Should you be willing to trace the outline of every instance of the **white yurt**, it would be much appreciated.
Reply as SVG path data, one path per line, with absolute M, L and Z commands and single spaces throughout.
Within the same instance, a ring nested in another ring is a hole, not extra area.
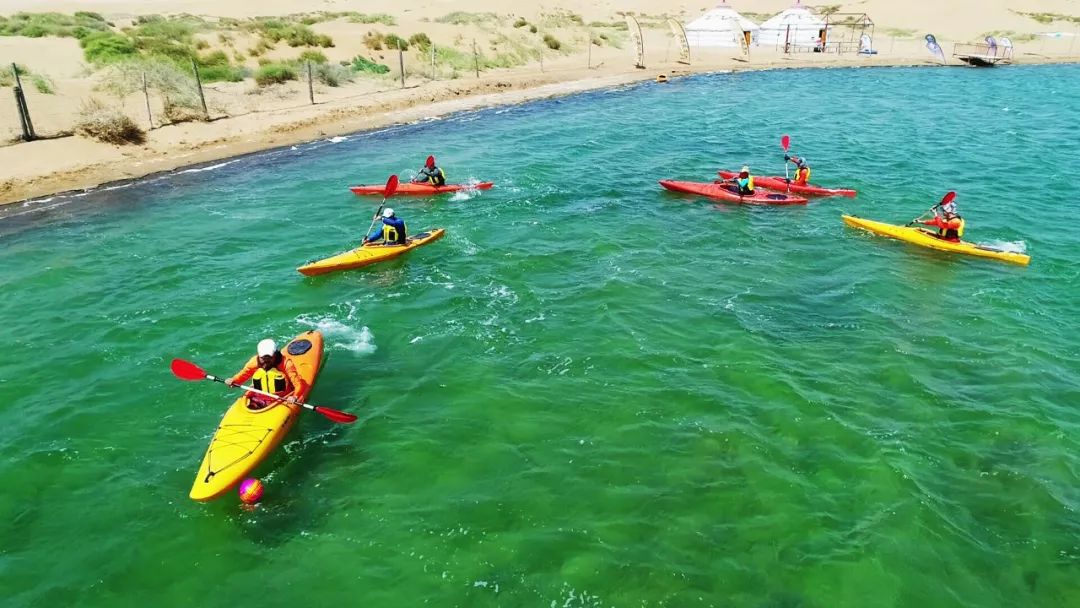
M 756 44 L 759 27 L 753 22 L 740 14 L 724 0 L 715 7 L 688 24 L 685 28 L 688 42 L 691 47 L 740 47 L 744 43 L 736 36 L 741 36 L 750 44 Z
M 826 22 L 804 6 L 797 0 L 795 5 L 774 16 L 761 24 L 758 36 L 759 45 L 763 47 L 774 47 L 784 50 L 785 44 L 795 47 L 808 48 L 812 49 L 818 42 L 820 37 L 821 42 L 827 41 Z

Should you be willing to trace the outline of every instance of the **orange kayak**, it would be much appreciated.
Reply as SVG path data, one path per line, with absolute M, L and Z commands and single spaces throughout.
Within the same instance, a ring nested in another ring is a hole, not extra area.
M 465 190 L 485 190 L 493 188 L 494 182 L 481 182 L 474 184 L 447 184 L 443 186 L 435 186 L 424 183 L 399 183 L 394 195 L 434 195 Z M 353 193 L 359 195 L 382 195 L 385 189 L 385 183 L 376 185 L 357 185 L 349 188 Z
M 217 498 L 231 489 L 272 453 L 294 424 L 302 406 L 283 402 L 258 409 L 249 409 L 247 396 L 242 395 L 227 410 L 211 440 L 190 492 L 192 500 L 204 502 Z M 299 373 L 309 385 L 308 391 L 299 396 L 301 400 L 305 399 L 319 372 L 323 358 L 323 335 L 317 331 L 306 331 L 289 342 L 281 351 L 284 357 L 293 361 Z

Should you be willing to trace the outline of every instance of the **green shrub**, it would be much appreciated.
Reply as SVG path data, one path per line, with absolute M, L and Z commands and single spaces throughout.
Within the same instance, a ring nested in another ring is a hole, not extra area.
M 98 14 L 79 11 L 73 15 L 66 15 L 58 13 L 17 13 L 8 18 L 0 19 L 0 36 L 15 36 L 38 37 L 48 36 L 67 37 L 79 37 L 93 31 L 109 31 L 109 26 Z
M 519 17 L 513 24 L 513 28 L 519 28 L 524 27 L 528 25 L 528 21 L 523 17 Z
M 274 48 L 274 44 L 270 42 L 265 38 L 260 38 L 253 48 L 248 50 L 248 54 L 253 57 L 258 57 L 264 54 L 265 52 Z
M 0 66 L 0 87 L 4 87 L 15 86 L 15 81 L 14 74 L 12 73 L 10 65 Z M 33 73 L 27 68 L 20 64 L 16 64 L 20 77 L 24 78 L 31 75 Z
M 545 34 L 543 37 L 543 41 L 548 48 L 552 50 L 559 50 L 561 47 L 561 42 L 556 38 L 550 34 Z
M 267 86 L 273 84 L 280 84 L 292 80 L 296 80 L 298 76 L 296 69 L 291 65 L 283 63 L 272 63 L 261 66 L 255 74 L 255 81 L 261 86 Z
M 248 71 L 242 67 L 229 65 L 212 65 L 198 67 L 200 78 L 204 83 L 213 82 L 240 82 L 248 75 Z
M 408 43 L 410 46 L 414 46 L 422 51 L 425 51 L 431 47 L 432 42 L 426 33 L 421 32 L 410 36 Z
M 567 11 L 560 11 L 550 14 L 542 15 L 541 19 L 541 23 L 544 27 L 551 28 L 579 26 L 584 26 L 584 21 L 580 15 Z
M 390 26 L 396 26 L 396 21 L 392 15 L 377 13 L 379 14 L 369 14 L 355 13 L 349 16 L 348 20 L 353 23 L 369 24 L 378 23 Z
M 408 41 L 392 33 L 388 33 L 383 36 L 383 43 L 388 50 L 396 50 L 400 48 L 402 50 L 408 50 Z
M 44 75 L 40 74 L 35 74 L 30 77 L 31 82 L 38 92 L 45 94 L 55 94 L 55 88 L 51 79 Z
M 132 57 L 138 54 L 138 50 L 132 40 L 126 36 L 109 32 L 96 32 L 84 37 L 80 41 L 86 60 L 91 63 L 100 65 L 111 63 Z
M 457 25 L 462 25 L 479 24 L 487 22 L 498 22 L 500 18 L 494 13 L 489 12 L 477 13 L 473 13 L 462 11 L 456 11 L 435 19 L 436 22 L 441 23 Z
M 227 65 L 230 63 L 229 58 L 225 52 L 221 50 L 217 50 L 205 55 L 201 56 L 196 59 L 198 65 L 203 67 Z
M 309 61 L 316 64 L 324 64 L 328 62 L 327 57 L 322 52 L 314 50 L 306 50 L 301 52 L 298 58 L 299 63 Z
M 538 32 L 538 29 L 536 25 L 531 25 L 530 23 L 529 27 L 529 31 L 534 34 Z
M 355 74 L 349 67 L 343 67 L 339 65 L 327 64 L 317 64 L 313 66 L 313 76 L 321 83 L 328 86 L 335 87 L 339 86 L 343 82 L 352 81 Z
M 354 72 L 362 73 L 381 74 L 385 74 L 390 72 L 390 68 L 388 66 L 374 62 L 363 56 L 357 55 L 352 61 L 351 67 Z
M 286 43 L 291 47 L 308 46 L 318 46 L 318 38 L 314 31 L 307 26 L 297 25 L 285 30 L 286 34 L 284 38 Z
M 210 44 L 206 40 L 200 39 L 195 42 L 195 48 L 198 50 L 204 50 L 209 48 Z
M 316 36 L 316 41 L 317 45 L 323 48 L 331 48 L 335 46 L 333 39 L 330 36 L 321 34 Z
M 74 18 L 77 20 L 87 20 L 96 21 L 104 23 L 105 21 L 104 17 L 98 13 L 94 12 L 82 11 L 76 11 L 74 14 Z

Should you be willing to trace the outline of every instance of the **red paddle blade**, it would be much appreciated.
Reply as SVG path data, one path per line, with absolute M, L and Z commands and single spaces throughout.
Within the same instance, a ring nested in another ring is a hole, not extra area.
M 951 202 L 955 199 L 956 195 L 956 191 L 950 191 L 944 196 L 939 204 L 939 206 L 945 205 Z
M 783 135 L 781 139 L 781 145 L 785 152 L 788 151 L 790 144 L 790 137 L 787 135 Z
M 390 197 L 396 190 L 398 188 L 399 180 L 397 174 L 390 176 L 385 186 L 383 196 L 384 194 L 384 198 Z
M 435 160 L 434 157 L 429 155 L 429 156 L 426 160 L 426 166 L 431 166 L 435 164 Z
M 174 359 L 171 364 L 171 369 L 172 373 L 182 380 L 191 381 L 201 380 L 205 379 L 207 375 L 205 371 L 193 363 L 180 359 Z
M 314 410 L 329 419 L 335 422 L 347 424 L 351 424 L 357 420 L 357 416 L 344 412 L 320 406 L 315 406 Z

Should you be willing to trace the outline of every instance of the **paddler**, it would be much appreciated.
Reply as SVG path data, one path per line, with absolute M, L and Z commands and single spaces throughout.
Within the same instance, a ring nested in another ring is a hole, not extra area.
M 382 213 L 382 225 L 377 228 L 364 238 L 364 244 L 369 244 L 381 241 L 385 245 L 403 245 L 407 243 L 407 231 L 405 222 L 396 216 L 394 210 L 390 208 L 385 208 Z
M 746 196 L 750 196 L 754 195 L 754 181 L 753 177 L 750 173 L 749 167 L 744 165 L 741 169 L 739 175 L 731 180 L 734 184 L 738 191 L 738 194 Z
M 790 162 L 794 163 L 796 167 L 794 176 L 793 183 L 797 185 L 804 186 L 808 184 L 811 172 L 811 170 L 809 166 L 803 158 L 798 156 L 789 156 L 785 154 L 785 162 Z
M 412 181 L 414 183 L 428 183 L 437 187 L 446 185 L 446 178 L 444 173 L 441 168 L 437 167 L 433 156 L 429 156 L 426 161 L 424 168 L 419 171 L 417 175 Z
M 268 337 L 257 344 L 257 354 L 249 360 L 242 370 L 224 383 L 230 386 L 240 386 L 250 378 L 255 389 L 277 395 L 289 403 L 296 403 L 299 395 L 306 391 L 307 387 L 306 383 L 300 375 L 292 361 L 285 358 L 278 349 L 276 343 Z M 248 408 L 259 409 L 271 405 L 270 399 L 262 395 L 248 392 L 247 396 L 249 401 Z
M 924 225 L 938 228 L 937 237 L 950 242 L 960 242 L 962 236 L 964 231 L 965 223 L 963 219 L 956 211 L 955 203 L 950 202 L 936 209 L 941 209 L 940 215 L 935 211 L 935 217 L 927 221 L 916 220 L 916 222 Z

